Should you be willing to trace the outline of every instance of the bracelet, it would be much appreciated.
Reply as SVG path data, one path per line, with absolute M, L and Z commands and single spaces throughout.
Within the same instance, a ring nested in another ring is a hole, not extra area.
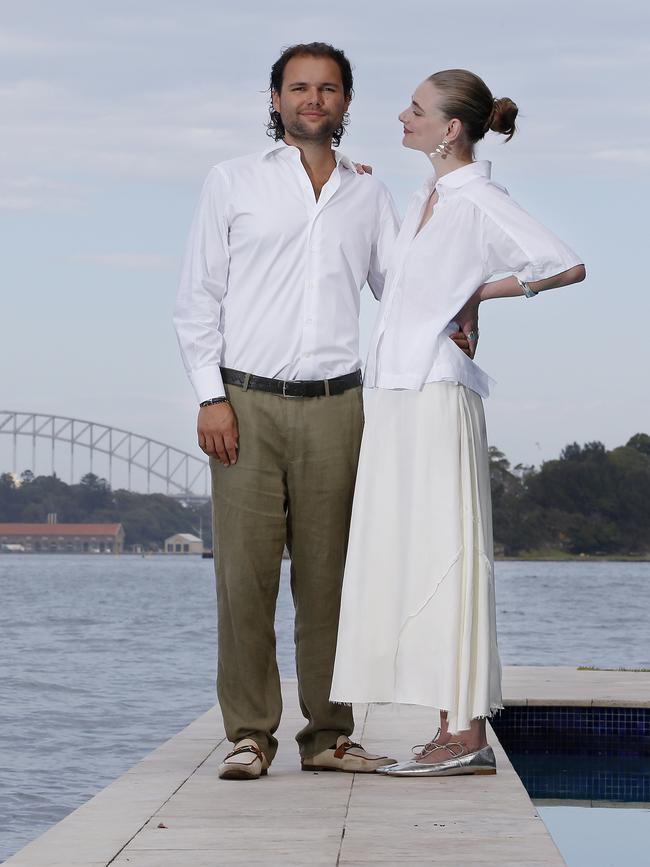
M 223 403 L 230 403 L 227 397 L 218 397 L 216 398 L 212 398 L 199 403 L 200 408 Z
M 532 298 L 538 295 L 540 293 L 537 291 L 532 289 L 527 282 L 523 281 L 517 277 L 515 277 L 524 294 L 526 298 Z

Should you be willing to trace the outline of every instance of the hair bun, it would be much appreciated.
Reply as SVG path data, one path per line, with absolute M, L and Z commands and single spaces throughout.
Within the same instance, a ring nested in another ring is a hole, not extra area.
M 509 97 L 495 99 L 489 122 L 488 128 L 493 131 L 507 136 L 506 141 L 510 141 L 516 130 L 516 126 L 515 121 L 518 114 L 518 107 Z

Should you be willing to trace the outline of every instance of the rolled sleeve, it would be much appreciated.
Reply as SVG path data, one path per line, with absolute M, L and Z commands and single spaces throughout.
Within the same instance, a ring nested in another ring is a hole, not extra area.
M 484 212 L 484 243 L 485 267 L 489 276 L 511 272 L 524 281 L 535 281 L 555 276 L 579 264 L 583 261 L 571 248 L 511 199 L 506 192 L 499 191 L 492 199 L 489 209 Z

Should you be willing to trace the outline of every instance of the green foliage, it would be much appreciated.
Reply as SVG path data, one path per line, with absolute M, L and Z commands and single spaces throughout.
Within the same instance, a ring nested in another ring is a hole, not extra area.
M 650 436 L 639 432 L 624 445 L 609 451 L 599 442 L 566 445 L 558 459 L 544 462 L 539 469 L 520 465 L 512 468 L 505 455 L 493 446 L 489 452 L 495 546 L 497 551 L 511 557 L 533 552 L 556 557 L 563 554 L 608 555 L 630 555 L 650 553 Z M 55 476 L 35 476 L 27 469 L 17 483 L 11 474 L 0 474 L 0 521 L 27 522 L 44 522 L 49 512 L 57 512 L 59 522 L 121 522 L 125 530 L 127 546 L 138 544 L 153 550 L 159 548 L 165 538 L 177 532 L 198 533 L 200 526 L 206 547 L 211 547 L 211 512 L 209 504 L 199 508 L 186 507 L 176 499 L 159 494 L 146 495 L 123 490 L 112 491 L 105 479 L 87 473 L 78 484 L 68 486 Z
M 624 448 L 633 449 L 650 458 L 650 436 L 644 433 L 639 433 L 632 436 Z
M 512 556 L 531 550 L 565 551 L 570 554 L 629 554 L 650 552 L 650 436 L 638 433 L 623 446 L 608 452 L 602 443 L 571 444 L 564 448 L 558 460 L 545 461 L 539 469 L 525 468 L 513 473 L 503 455 L 492 448 L 490 456 L 493 497 L 495 542 L 504 554 Z

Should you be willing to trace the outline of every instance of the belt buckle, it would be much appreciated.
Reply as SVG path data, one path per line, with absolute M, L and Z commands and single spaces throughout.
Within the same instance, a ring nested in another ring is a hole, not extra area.
M 295 399 L 304 396 L 299 394 L 293 394 L 287 391 L 287 389 L 291 389 L 292 385 L 296 385 L 301 381 L 295 380 L 284 380 L 282 383 L 282 396 L 288 399 Z

